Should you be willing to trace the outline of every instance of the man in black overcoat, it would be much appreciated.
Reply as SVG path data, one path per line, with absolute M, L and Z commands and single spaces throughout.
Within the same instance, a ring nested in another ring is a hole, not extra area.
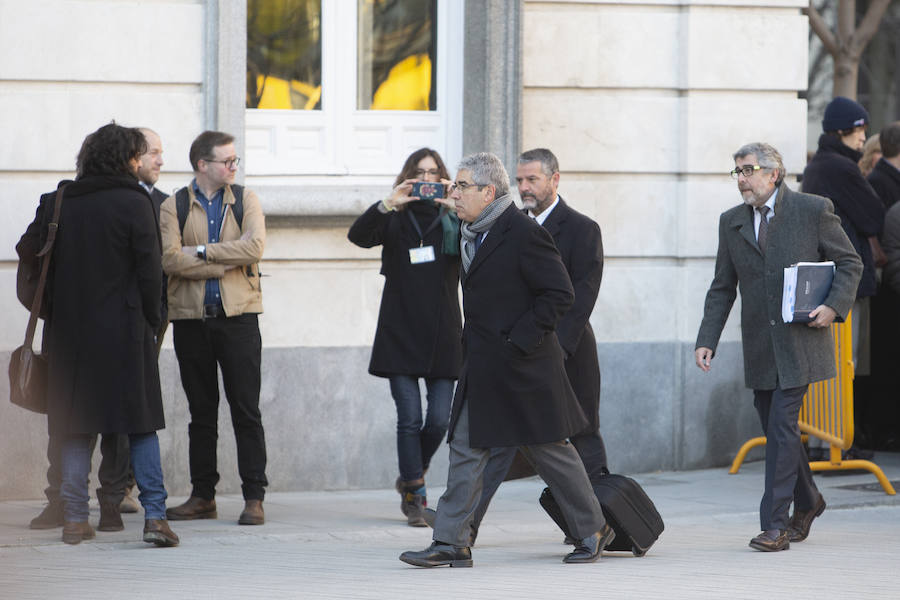
M 519 447 L 553 492 L 576 539 L 575 550 L 564 558 L 565 563 L 594 562 L 615 535 L 605 519 L 578 454 L 565 439 L 585 430 L 589 424 L 574 395 L 565 370 L 564 353 L 554 329 L 574 300 L 571 283 L 550 234 L 516 208 L 509 194 L 509 178 L 499 158 L 486 152 L 463 158 L 450 194 L 462 223 L 462 285 L 465 322 L 463 332 L 463 365 L 453 404 L 448 435 L 451 451 L 447 488 L 438 505 L 432 545 L 425 550 L 404 552 L 399 559 L 415 566 L 471 566 L 470 536 L 474 514 L 481 497 L 483 472 L 494 447 Z
M 589 321 L 598 295 L 603 269 L 603 250 L 601 232 L 597 223 L 569 206 L 557 193 L 560 177 L 558 160 L 549 149 L 539 148 L 524 152 L 519 156 L 516 180 L 525 213 L 550 233 L 559 251 L 575 292 L 574 303 L 559 321 L 556 330 L 557 337 L 564 351 L 566 372 L 577 399 L 590 425 L 585 430 L 569 438 L 579 454 L 591 481 L 595 481 L 608 471 L 605 447 L 599 428 L 600 373 L 595 336 Z M 515 448 L 494 448 L 484 474 L 484 487 L 473 525 L 473 540 L 492 497 L 509 470 L 515 456 Z

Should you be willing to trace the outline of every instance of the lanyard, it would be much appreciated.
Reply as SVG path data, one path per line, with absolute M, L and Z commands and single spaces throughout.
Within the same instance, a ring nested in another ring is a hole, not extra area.
M 423 233 L 420 226 L 417 221 L 416 217 L 412 214 L 413 210 L 409 210 L 408 213 L 411 221 L 420 239 L 420 247 L 422 247 L 424 243 L 424 237 L 433 230 L 440 221 L 442 217 L 441 211 L 439 211 L 438 215 Z

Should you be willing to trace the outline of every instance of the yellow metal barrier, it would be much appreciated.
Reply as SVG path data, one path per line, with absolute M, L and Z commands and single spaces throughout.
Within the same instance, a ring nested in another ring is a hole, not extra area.
M 872 472 L 888 495 L 895 495 L 895 490 L 881 469 L 872 461 L 855 459 L 842 460 L 842 451 L 851 448 L 854 435 L 853 402 L 853 384 L 854 370 L 852 356 L 852 335 L 851 316 L 849 313 L 846 322 L 832 324 L 832 332 L 837 373 L 832 379 L 811 384 L 805 395 L 799 418 L 799 427 L 806 438 L 810 435 L 829 443 L 830 456 L 828 461 L 810 461 L 810 470 L 821 471 L 859 469 Z M 729 473 L 736 474 L 750 449 L 766 444 L 766 436 L 752 438 L 743 444 L 733 462 Z

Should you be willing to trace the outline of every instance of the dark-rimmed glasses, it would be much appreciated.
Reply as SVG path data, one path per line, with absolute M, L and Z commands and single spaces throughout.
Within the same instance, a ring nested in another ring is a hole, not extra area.
M 239 165 L 241 160 L 240 157 L 231 158 L 222 160 L 208 159 L 203 159 L 204 161 L 212 163 L 222 163 L 226 168 L 230 169 L 235 168 Z
M 754 172 L 766 168 L 759 165 L 745 165 L 741 167 L 737 167 L 729 172 L 732 178 L 736 179 L 742 174 L 746 178 L 748 178 L 754 174 Z

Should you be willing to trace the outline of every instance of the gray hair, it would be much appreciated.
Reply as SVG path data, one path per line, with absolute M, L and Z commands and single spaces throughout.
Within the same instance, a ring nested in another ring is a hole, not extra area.
M 493 185 L 496 189 L 495 197 L 500 197 L 509 193 L 509 177 L 501 160 L 496 155 L 486 152 L 481 152 L 463 157 L 458 166 L 458 170 L 464 169 L 470 171 L 474 182 L 479 185 Z
M 558 161 L 554 154 L 548 149 L 544 148 L 536 148 L 522 153 L 518 158 L 518 164 L 521 165 L 536 161 L 540 161 L 542 173 L 549 178 L 555 173 L 559 172 L 559 168 Z
M 772 146 L 766 143 L 758 142 L 746 144 L 736 151 L 733 155 L 734 160 L 745 157 L 751 154 L 756 156 L 759 166 L 769 170 L 778 169 L 778 175 L 775 184 L 780 187 L 786 174 L 781 154 Z

